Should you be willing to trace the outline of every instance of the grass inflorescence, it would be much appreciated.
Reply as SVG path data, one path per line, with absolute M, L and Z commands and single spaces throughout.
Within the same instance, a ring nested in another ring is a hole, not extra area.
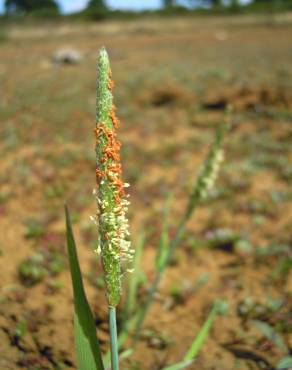
M 115 114 L 112 91 L 114 84 L 112 79 L 108 56 L 106 50 L 102 49 L 99 54 L 98 65 L 99 76 L 97 87 L 97 121 L 95 130 L 96 136 L 96 177 L 98 186 L 94 193 L 96 197 L 98 208 L 97 215 L 93 218 L 98 227 L 99 237 L 97 252 L 101 254 L 105 277 L 108 301 L 109 305 L 115 307 L 119 303 L 121 290 L 121 260 L 132 260 L 133 256 L 133 251 L 130 243 L 127 239 L 129 235 L 128 224 L 126 214 L 129 203 L 124 189 L 129 184 L 123 183 L 122 176 L 122 172 L 120 160 L 120 150 L 121 144 L 116 137 L 116 131 L 119 126 L 119 121 Z

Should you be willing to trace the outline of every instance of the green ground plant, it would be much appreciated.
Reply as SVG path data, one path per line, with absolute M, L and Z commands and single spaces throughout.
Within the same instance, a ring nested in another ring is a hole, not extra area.
M 93 191 L 97 202 L 97 213 L 92 218 L 98 229 L 98 243 L 96 251 L 100 256 L 104 273 L 105 289 L 108 304 L 110 351 L 103 356 L 101 352 L 93 316 L 84 289 L 69 213 L 66 206 L 66 228 L 68 251 L 74 298 L 74 328 L 78 369 L 83 370 L 102 370 L 107 368 L 111 365 L 112 370 L 118 370 L 120 359 L 130 356 L 135 348 L 146 315 L 153 301 L 161 280 L 185 234 L 187 224 L 199 203 L 207 197 L 209 192 L 214 186 L 223 157 L 222 141 L 227 125 L 223 125 L 218 129 L 213 143 L 195 181 L 186 206 L 173 238 L 169 238 L 169 222 L 171 202 L 171 195 L 167 200 L 165 208 L 163 225 L 155 263 L 156 274 L 142 303 L 137 304 L 137 292 L 139 285 L 143 279 L 141 272 L 141 258 L 145 241 L 145 237 L 142 232 L 136 247 L 136 254 L 131 246 L 128 229 L 127 210 L 130 203 L 125 190 L 129 185 L 122 182 L 122 170 L 120 160 L 120 143 L 117 139 L 117 129 L 120 123 L 115 114 L 112 91 L 114 85 L 107 53 L 104 48 L 99 52 L 98 65 L 96 136 L 96 172 L 97 188 Z M 177 363 L 164 368 L 164 370 L 176 370 L 185 368 L 193 362 L 204 342 L 218 314 L 223 314 L 227 308 L 227 303 L 220 301 L 215 301 L 206 320 L 181 361 Z M 121 322 L 118 335 L 117 331 L 116 310 L 119 305 L 124 275 L 127 275 L 126 284 L 126 297 L 124 306 L 121 312 Z M 124 351 L 124 345 L 127 340 L 127 349 Z

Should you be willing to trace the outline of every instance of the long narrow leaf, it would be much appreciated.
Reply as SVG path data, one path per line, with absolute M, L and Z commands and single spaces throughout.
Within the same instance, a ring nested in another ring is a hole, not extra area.
M 280 335 L 274 330 L 272 326 L 271 326 L 265 322 L 258 320 L 252 320 L 251 322 L 258 331 L 259 331 L 267 338 L 284 353 L 289 353 L 289 351 L 286 345 Z
M 192 343 L 184 358 L 185 361 L 193 359 L 196 357 L 206 338 L 213 324 L 216 317 L 217 312 L 215 308 L 213 307 L 205 322 L 199 332 L 195 339 Z
M 287 357 L 282 358 L 279 362 L 276 367 L 277 370 L 288 370 L 292 368 L 292 358 L 291 356 L 287 356 Z
M 202 346 L 216 318 L 217 314 L 224 314 L 228 307 L 227 303 L 223 301 L 217 300 L 213 305 L 212 309 L 201 329 L 189 348 L 182 361 L 162 369 L 165 370 L 178 370 L 183 369 L 193 363 L 198 354 L 198 353 Z
M 178 363 L 177 363 L 164 368 L 161 370 L 180 370 L 184 369 L 189 366 L 194 362 L 192 361 L 183 361 Z
M 67 244 L 69 259 L 74 298 L 74 329 L 76 350 L 77 354 L 78 368 L 80 370 L 104 370 L 99 344 L 96 333 L 96 329 L 93 316 L 85 294 L 80 268 L 76 248 L 68 210 L 65 206 L 66 220 L 66 226 Z

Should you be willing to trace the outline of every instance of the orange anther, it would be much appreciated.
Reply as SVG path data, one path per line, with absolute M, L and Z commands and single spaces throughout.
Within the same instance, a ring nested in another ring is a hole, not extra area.
M 114 81 L 110 79 L 108 82 L 108 86 L 109 90 L 112 90 L 114 87 Z

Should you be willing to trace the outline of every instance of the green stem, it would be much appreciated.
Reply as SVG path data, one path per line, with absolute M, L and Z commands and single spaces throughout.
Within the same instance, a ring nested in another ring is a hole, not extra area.
M 116 316 L 116 308 L 110 306 L 109 309 L 109 318 L 110 338 L 111 358 L 111 362 L 112 370 L 119 370 L 119 366 L 118 345 L 117 335 Z
M 144 320 L 147 311 L 148 311 L 149 307 L 153 301 L 154 294 L 156 293 L 164 272 L 171 259 L 172 258 L 177 247 L 181 241 L 183 236 L 187 219 L 185 218 L 182 220 L 174 238 L 170 243 L 169 249 L 167 255 L 160 268 L 149 290 L 148 295 L 144 304 L 141 310 L 138 314 L 135 331 L 134 342 L 135 344 L 138 339 L 140 330 Z

